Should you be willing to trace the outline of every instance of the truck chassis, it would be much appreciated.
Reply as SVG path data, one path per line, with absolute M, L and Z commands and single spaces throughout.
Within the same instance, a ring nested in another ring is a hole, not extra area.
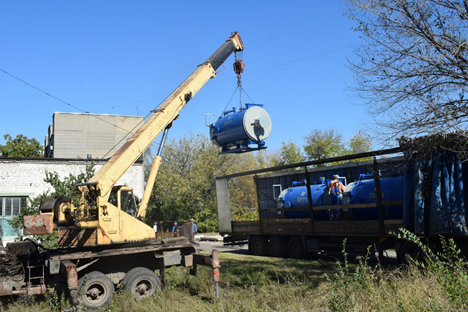
M 185 237 L 169 237 L 148 242 L 133 244 L 123 244 L 112 246 L 67 248 L 48 250 L 32 240 L 8 244 L 0 258 L 1 263 L 0 284 L 0 296 L 17 295 L 38 295 L 53 291 L 64 292 L 68 295 L 72 305 L 80 305 L 92 309 L 103 307 L 112 301 L 116 287 L 121 285 L 137 299 L 150 297 L 165 287 L 166 283 L 165 269 L 174 266 L 191 267 L 190 273 L 195 275 L 198 264 L 212 267 L 216 290 L 219 279 L 219 263 L 217 251 L 213 251 L 211 255 L 205 255 L 197 252 L 197 245 Z

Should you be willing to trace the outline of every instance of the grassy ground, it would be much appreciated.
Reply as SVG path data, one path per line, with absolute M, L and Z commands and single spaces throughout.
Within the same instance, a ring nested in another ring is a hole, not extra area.
M 318 260 L 299 260 L 258 257 L 229 253 L 221 253 L 220 258 L 222 266 L 220 287 L 221 291 L 221 299 L 217 302 L 212 279 L 212 271 L 207 268 L 200 268 L 197 277 L 188 275 L 188 270 L 184 268 L 174 268 L 167 271 L 168 288 L 153 298 L 137 302 L 124 292 L 118 292 L 111 305 L 102 311 L 323 311 L 466 311 L 468 299 L 467 292 L 457 292 L 457 287 L 467 289 L 468 281 L 465 268 L 461 268 L 466 273 L 459 276 L 454 273 L 448 285 L 443 283 L 450 278 L 451 270 L 439 270 L 428 267 L 424 269 L 411 266 L 383 268 L 377 264 L 368 265 L 362 261 L 357 264 L 342 263 L 338 264 L 334 261 Z M 68 303 L 49 294 L 44 300 L 34 300 L 21 298 L 5 307 L 9 311 L 42 311 L 70 309 Z

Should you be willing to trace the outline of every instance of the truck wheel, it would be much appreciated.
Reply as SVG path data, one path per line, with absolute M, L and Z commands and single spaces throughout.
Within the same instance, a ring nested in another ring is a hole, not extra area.
M 249 248 L 250 252 L 254 255 L 261 256 L 266 256 L 268 253 L 268 247 L 267 242 L 265 238 L 261 236 L 253 236 L 249 243 Z
M 129 271 L 125 276 L 123 280 L 123 284 L 126 290 L 136 299 L 142 299 L 152 297 L 155 293 L 161 289 L 161 283 L 159 278 L 154 271 L 148 269 L 143 267 L 137 267 Z
M 284 257 L 287 253 L 287 246 L 286 242 L 284 238 L 280 236 L 273 236 L 270 240 L 268 244 L 268 247 L 269 255 L 273 257 Z
M 401 263 L 405 264 L 409 264 L 408 258 L 406 257 L 410 257 L 414 260 L 420 261 L 424 261 L 424 256 L 421 249 L 415 244 L 410 242 L 404 242 L 401 246 L 398 251 L 398 258 Z
M 288 251 L 289 257 L 293 258 L 294 259 L 303 259 L 305 256 L 305 251 L 303 246 L 302 239 L 299 237 L 293 237 L 289 240 L 288 245 Z
M 78 286 L 80 299 L 80 303 L 87 309 L 95 309 L 102 308 L 106 306 L 112 301 L 115 291 L 113 282 L 105 275 L 102 272 L 95 271 L 85 275 L 79 279 Z

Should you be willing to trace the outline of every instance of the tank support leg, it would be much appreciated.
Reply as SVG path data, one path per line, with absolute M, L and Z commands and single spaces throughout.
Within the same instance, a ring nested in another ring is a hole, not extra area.
M 76 265 L 70 261 L 66 260 L 61 262 L 65 272 L 64 272 L 67 276 L 67 284 L 70 294 L 70 303 L 74 306 L 78 305 L 78 277 L 76 267 Z
M 160 276 L 161 285 L 161 289 L 164 290 L 166 286 L 166 282 L 165 267 L 164 263 L 163 261 L 159 268 Z
M 218 300 L 220 296 L 219 293 L 219 271 L 220 265 L 218 257 L 218 252 L 217 250 L 213 250 L 211 256 L 199 254 L 193 254 L 194 258 L 193 259 L 194 268 L 194 272 L 196 272 L 196 266 L 197 264 L 211 267 L 213 270 L 213 278 L 215 283 L 216 295 L 216 296 Z

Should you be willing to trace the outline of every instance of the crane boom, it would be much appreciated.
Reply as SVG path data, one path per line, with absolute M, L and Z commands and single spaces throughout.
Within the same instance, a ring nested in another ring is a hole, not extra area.
M 90 180 L 89 183 L 96 183 L 99 191 L 101 199 L 107 199 L 110 191 L 115 184 L 131 166 L 143 153 L 160 133 L 177 117 L 180 111 L 187 103 L 201 88 L 207 81 L 216 75 L 216 71 L 229 56 L 235 51 L 239 51 L 243 50 L 243 43 L 237 31 L 204 63 L 200 65 L 163 103 L 147 121 L 143 125 L 115 154 Z
M 161 159 L 159 153 L 156 157 L 137 217 L 133 216 L 136 208 L 131 187 L 114 185 L 150 145 L 158 135 L 170 125 L 177 117 L 182 109 L 210 78 L 215 77 L 216 71 L 229 56 L 236 51 L 242 51 L 244 47 L 240 35 L 236 32 L 202 64 L 165 100 L 133 135 L 88 182 L 77 186 L 81 192 L 81 198 L 79 206 L 74 205 L 72 200 L 66 197 L 56 199 L 50 198 L 43 201 L 40 208 L 41 216 L 25 216 L 24 221 L 25 234 L 51 234 L 54 227 L 59 229 L 59 246 L 98 246 L 143 241 L 148 241 L 155 238 L 155 233 L 153 229 L 141 221 L 145 217 L 149 197 Z

